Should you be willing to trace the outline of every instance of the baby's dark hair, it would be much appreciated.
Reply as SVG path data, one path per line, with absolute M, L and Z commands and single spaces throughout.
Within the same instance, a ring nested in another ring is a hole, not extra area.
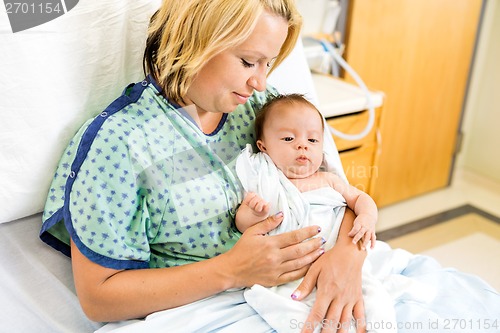
M 267 116 L 275 106 L 280 104 L 285 103 L 289 105 L 299 104 L 303 104 L 317 111 L 322 120 L 322 115 L 318 109 L 311 102 L 307 100 L 303 94 L 295 93 L 290 94 L 279 94 L 274 96 L 268 101 L 263 105 L 260 111 L 256 116 L 255 125 L 256 140 L 262 139 L 264 126 Z M 323 120 L 322 125 L 324 129 Z

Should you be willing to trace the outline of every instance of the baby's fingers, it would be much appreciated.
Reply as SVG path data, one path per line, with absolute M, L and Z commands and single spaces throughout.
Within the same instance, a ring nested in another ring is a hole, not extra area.
M 251 200 L 257 196 L 257 194 L 253 192 L 247 192 L 242 202 L 243 204 L 247 204 L 248 205 Z
M 360 240 L 364 239 L 363 238 L 366 234 L 366 230 L 364 228 L 360 228 L 362 229 L 354 235 L 352 242 L 355 244 L 357 244 Z M 363 246 L 366 246 L 365 242 L 364 244 L 363 242 Z M 365 240 L 366 242 L 366 238 L 365 236 Z M 369 239 L 368 240 L 369 242 Z
M 265 203 L 262 209 L 263 212 L 268 213 L 269 213 L 270 209 L 270 203 L 268 202 L 266 203 Z
M 245 203 L 251 208 L 257 212 L 262 212 L 268 204 L 266 201 L 256 194 L 254 193 L 249 193 L 249 196 L 247 196 L 248 200 L 247 199 Z
M 353 237 L 360 233 L 361 228 L 362 230 L 362 225 L 358 223 L 355 223 L 352 228 L 348 234 L 349 237 Z
M 367 232 L 365 235 L 363 243 L 363 247 L 366 248 L 370 245 L 370 248 L 373 249 L 375 245 L 376 240 L 376 236 L 375 232 Z
M 268 203 L 263 200 L 259 198 L 260 199 L 255 199 L 255 201 L 251 204 L 253 204 L 253 208 L 256 212 L 260 213 L 263 212 L 268 212 L 269 210 L 269 203 Z

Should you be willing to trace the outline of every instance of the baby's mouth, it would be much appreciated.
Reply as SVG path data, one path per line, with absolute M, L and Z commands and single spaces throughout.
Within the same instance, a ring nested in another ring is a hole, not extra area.
M 308 158 L 304 155 L 302 155 L 300 156 L 296 159 L 299 163 L 304 163 L 308 161 Z

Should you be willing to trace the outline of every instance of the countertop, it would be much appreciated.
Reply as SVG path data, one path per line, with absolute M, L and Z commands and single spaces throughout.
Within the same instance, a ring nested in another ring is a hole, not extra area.
M 313 72 L 312 77 L 318 100 L 320 112 L 327 118 L 356 112 L 368 109 L 368 102 L 365 94 L 361 88 L 355 85 L 346 82 L 338 78 L 322 74 L 314 74 Z M 382 92 L 370 91 L 370 96 L 374 108 L 381 106 L 383 102 L 384 95 Z

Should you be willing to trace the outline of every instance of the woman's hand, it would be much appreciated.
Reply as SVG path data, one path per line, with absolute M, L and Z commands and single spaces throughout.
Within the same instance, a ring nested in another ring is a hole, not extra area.
M 316 287 L 316 300 L 304 327 L 303 332 L 313 332 L 315 327 L 320 326 L 323 332 L 347 332 L 354 318 L 358 333 L 365 332 L 366 324 L 361 285 L 361 270 L 366 253 L 357 245 L 353 244 L 347 233 L 351 228 L 354 215 L 351 210 L 346 210 L 346 216 L 342 224 L 339 237 L 335 246 L 321 257 L 311 266 L 304 279 L 291 297 L 299 301 L 306 297 Z
M 247 229 L 243 234 L 241 238 L 232 249 L 221 256 L 225 257 L 225 269 L 229 270 L 228 274 L 232 277 L 233 284 L 229 287 L 249 287 L 255 284 L 266 286 L 274 286 L 295 280 L 304 276 L 311 264 L 325 252 L 321 247 L 323 243 L 321 237 L 315 237 L 320 231 L 319 226 L 313 226 L 294 231 L 272 236 L 267 236 L 268 232 L 274 229 L 281 223 L 283 218 L 282 214 L 277 214 Z

